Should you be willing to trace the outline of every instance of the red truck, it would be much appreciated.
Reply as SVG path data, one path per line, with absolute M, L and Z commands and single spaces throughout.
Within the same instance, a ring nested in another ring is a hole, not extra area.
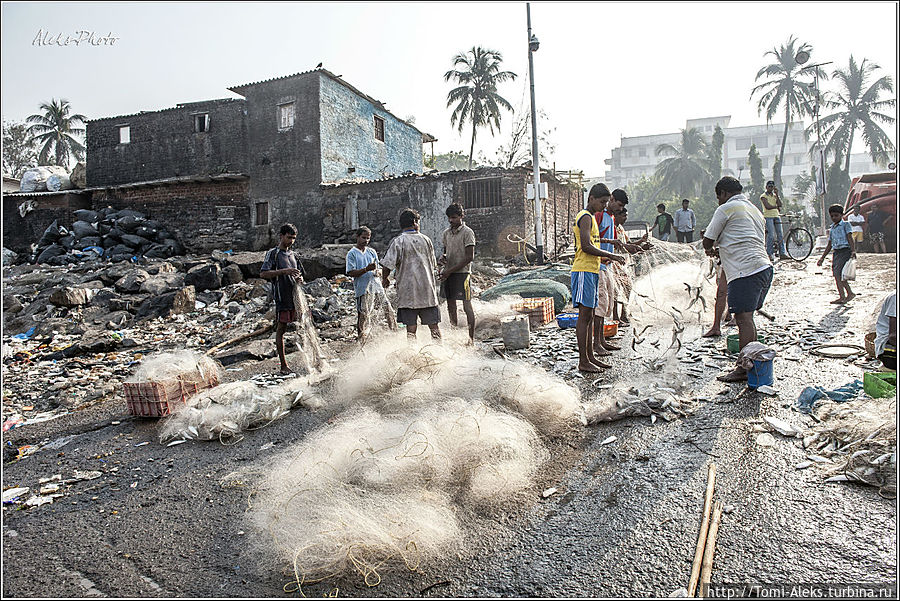
M 869 215 L 876 207 L 885 215 L 884 220 L 885 247 L 888 252 L 895 252 L 897 242 L 896 238 L 897 226 L 896 217 L 897 211 L 896 178 L 896 172 L 886 172 L 882 173 L 865 174 L 852 180 L 845 207 L 845 216 L 851 214 L 855 205 L 860 204 L 860 213 L 867 218 L 864 230 L 868 234 Z M 862 246 L 867 251 L 873 248 L 867 236 Z

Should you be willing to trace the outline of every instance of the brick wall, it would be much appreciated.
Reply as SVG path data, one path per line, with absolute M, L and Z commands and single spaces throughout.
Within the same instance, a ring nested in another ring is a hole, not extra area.
M 515 234 L 526 239 L 530 244 L 534 243 L 533 202 L 525 200 L 526 185 L 531 179 L 531 172 L 521 169 L 484 168 L 479 170 L 451 172 L 321 188 L 320 198 L 322 239 L 314 243 L 353 243 L 353 225 L 365 225 L 373 229 L 373 241 L 386 244 L 400 232 L 398 217 L 403 208 L 412 207 L 421 213 L 421 231 L 433 239 L 437 253 L 441 252 L 441 234 L 448 224 L 444 209 L 452 202 L 458 202 L 466 207 L 465 181 L 499 178 L 502 205 L 493 207 L 466 209 L 466 222 L 476 233 L 476 254 L 480 256 L 513 256 L 519 247 L 507 241 L 507 235 Z M 582 206 L 581 194 L 543 173 L 542 178 L 549 181 L 549 199 L 545 201 L 543 212 L 545 254 L 571 239 L 571 222 Z
M 216 174 L 225 172 L 246 173 L 247 161 L 245 103 L 242 99 L 199 102 L 177 108 L 134 115 L 88 121 L 86 137 L 87 149 L 86 178 L 88 187 L 102 187 L 128 183 L 157 180 L 182 176 Z M 194 114 L 207 113 L 209 117 L 209 132 L 194 132 Z M 130 143 L 120 144 L 119 127 L 127 124 L 130 129 Z
M 38 242 L 45 229 L 55 220 L 62 226 L 69 228 L 74 220 L 73 211 L 91 207 L 90 194 L 77 194 L 62 192 L 58 194 L 27 197 L 3 195 L 3 246 L 17 253 L 26 254 L 30 253 L 30 245 Z M 35 208 L 22 217 L 17 207 L 30 200 L 35 202 Z
M 160 222 L 181 241 L 190 252 L 201 252 L 213 250 L 247 250 L 263 248 L 269 245 L 273 239 L 272 225 L 260 228 L 261 232 L 251 226 L 253 206 L 248 193 L 247 179 L 223 182 L 187 183 L 109 189 L 94 191 L 92 202 L 94 209 L 110 206 L 116 209 L 130 209 L 139 211 L 149 218 Z

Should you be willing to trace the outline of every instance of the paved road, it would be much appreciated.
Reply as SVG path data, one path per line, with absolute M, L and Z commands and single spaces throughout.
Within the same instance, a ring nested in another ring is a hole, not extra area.
M 415 573 L 400 569 L 384 573 L 382 585 L 370 589 L 350 577 L 303 589 L 312 597 L 338 590 L 345 596 L 665 596 L 687 584 L 698 529 L 709 461 L 718 464 L 716 497 L 732 507 L 720 529 L 713 575 L 714 582 L 896 582 L 896 507 L 870 487 L 824 483 L 814 471 L 793 469 L 805 454 L 797 442 L 778 436 L 774 447 L 757 446 L 751 425 L 762 414 L 802 423 L 800 415 L 788 408 L 803 387 L 812 383 L 834 388 L 859 375 L 859 368 L 846 362 L 805 356 L 801 362 L 776 361 L 778 398 L 744 393 L 737 384 L 724 396 L 712 370 L 698 380 L 695 397 L 708 397 L 692 416 L 667 423 L 638 417 L 585 429 L 581 436 L 552 443 L 555 460 L 536 487 L 534 505 L 512 509 L 507 520 L 479 520 L 467 537 L 468 546 L 442 564 L 425 566 Z M 170 448 L 159 446 L 156 423 L 126 417 L 123 407 L 109 405 L 11 431 L 5 439 L 18 445 L 75 436 L 59 449 L 42 449 L 24 460 L 4 465 L 3 485 L 39 487 L 38 478 L 61 474 L 67 479 L 76 470 L 98 470 L 102 477 L 72 483 L 58 502 L 31 509 L 3 509 L 3 596 L 182 596 L 205 597 L 281 596 L 288 579 L 281 565 L 266 556 L 267 542 L 245 519 L 250 487 L 223 488 L 219 481 L 234 470 L 250 468 L 306 436 L 325 416 L 298 410 L 231 447 L 213 443 L 190 443 Z M 780 266 L 767 309 L 779 317 L 799 314 L 828 329 L 837 339 L 857 342 L 872 302 L 894 286 L 895 257 L 863 257 L 858 287 L 866 293 L 847 308 L 833 308 L 828 276 Z M 634 378 L 644 365 L 626 349 L 618 366 L 603 379 Z M 539 491 L 554 485 L 560 492 L 542 500 Z M 586 398 L 597 392 L 587 384 Z M 614 434 L 613 444 L 599 444 Z

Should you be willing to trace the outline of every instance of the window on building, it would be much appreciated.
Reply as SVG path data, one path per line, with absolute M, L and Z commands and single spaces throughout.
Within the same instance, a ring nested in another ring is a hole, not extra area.
M 624 157 L 629 158 L 632 156 L 632 149 L 628 148 L 627 148 L 625 149 L 624 150 Z
M 196 133 L 201 133 L 209 131 L 209 117 L 208 113 L 203 113 L 201 114 L 197 114 L 193 116 L 193 131 Z
M 736 150 L 748 150 L 751 145 L 751 138 L 736 138 L 735 142 L 736 146 Z
M 803 162 L 803 158 L 801 155 L 797 155 L 793 157 L 793 164 L 796 165 L 801 165 Z
M 374 118 L 374 133 L 375 139 L 384 142 L 385 138 L 385 124 L 384 119 L 376 115 Z
M 486 178 L 484 179 L 472 180 L 461 182 L 463 184 L 464 202 L 465 208 L 470 209 L 502 206 L 501 189 L 501 178 Z
M 803 141 L 803 135 L 799 133 L 793 133 L 791 139 L 791 143 L 794 144 L 801 144 Z
M 752 143 L 756 145 L 757 148 L 768 148 L 768 136 L 753 136 Z
M 284 130 L 292 128 L 294 124 L 294 117 L 295 113 L 294 108 L 294 102 L 283 104 L 278 106 L 279 129 Z
M 638 150 L 638 156 L 641 157 L 646 157 L 647 155 L 647 148 L 645 147 L 640 147 Z
M 260 202 L 256 204 L 256 225 L 265 225 L 269 223 L 269 202 Z
M 126 144 L 130 143 L 130 126 L 119 126 L 119 144 Z

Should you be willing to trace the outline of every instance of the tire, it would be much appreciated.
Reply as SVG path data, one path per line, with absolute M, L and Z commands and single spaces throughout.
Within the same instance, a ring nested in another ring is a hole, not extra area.
M 813 248 L 814 240 L 809 231 L 803 228 L 792 228 L 789 232 L 785 242 L 788 255 L 795 261 L 804 261 L 811 253 Z

